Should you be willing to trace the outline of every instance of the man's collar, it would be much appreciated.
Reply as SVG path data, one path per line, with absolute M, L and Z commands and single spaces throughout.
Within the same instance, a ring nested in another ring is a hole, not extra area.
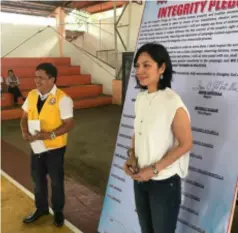
M 38 93 L 41 98 L 44 97 L 51 95 L 49 94 L 56 95 L 57 88 L 56 85 L 54 85 L 50 92 L 43 95 L 37 90 Z

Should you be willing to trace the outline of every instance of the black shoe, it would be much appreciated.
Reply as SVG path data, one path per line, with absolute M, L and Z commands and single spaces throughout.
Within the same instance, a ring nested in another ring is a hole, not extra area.
M 54 225 L 57 227 L 62 227 L 64 223 L 64 216 L 62 212 L 55 212 L 54 215 Z
M 26 224 L 34 222 L 42 216 L 50 214 L 49 213 L 49 211 L 47 210 L 43 211 L 36 209 L 38 210 L 34 211 L 36 212 L 26 217 L 23 221 L 23 223 L 27 223 Z

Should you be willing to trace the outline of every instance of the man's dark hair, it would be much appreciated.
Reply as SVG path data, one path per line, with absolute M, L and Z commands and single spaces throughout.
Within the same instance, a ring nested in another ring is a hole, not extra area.
M 44 70 L 49 77 L 50 78 L 54 78 L 54 80 L 55 78 L 54 83 L 56 83 L 57 77 L 57 69 L 53 64 L 49 63 L 43 63 L 39 64 L 36 68 L 36 72 L 38 70 Z

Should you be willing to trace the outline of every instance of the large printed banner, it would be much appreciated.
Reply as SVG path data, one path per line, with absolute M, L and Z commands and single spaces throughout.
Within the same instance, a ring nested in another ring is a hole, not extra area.
M 156 42 L 164 44 L 170 53 L 175 73 L 172 88 L 178 92 L 187 106 L 191 114 L 193 135 L 193 148 L 191 155 L 188 177 L 183 180 L 182 200 L 176 233 L 227 233 L 231 219 L 231 215 L 238 175 L 238 124 L 237 120 L 238 112 L 238 1 L 147 1 L 145 7 L 136 48 L 147 42 Z M 133 181 L 123 172 L 123 165 L 127 157 L 126 152 L 131 144 L 131 137 L 133 133 L 134 109 L 135 96 L 139 91 L 136 87 L 134 67 L 132 69 L 118 135 L 102 213 L 98 231 L 102 233 L 141 233 L 135 208 L 133 186 Z

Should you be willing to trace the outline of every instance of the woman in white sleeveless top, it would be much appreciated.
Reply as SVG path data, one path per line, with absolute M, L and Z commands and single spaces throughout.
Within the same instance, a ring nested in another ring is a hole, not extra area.
M 187 176 L 189 160 L 189 152 L 192 147 L 192 137 L 189 114 L 187 109 L 180 97 L 171 88 L 172 72 L 173 74 L 171 60 L 167 51 L 162 45 L 150 43 L 144 45 L 138 50 L 134 60 L 138 85 L 145 90 L 138 94 L 135 104 L 135 109 L 134 136 L 132 142 L 132 148 L 128 151 L 129 158 L 124 167 L 126 173 L 134 179 L 134 187 L 136 208 L 142 233 L 175 233 L 181 199 L 181 178 Z

